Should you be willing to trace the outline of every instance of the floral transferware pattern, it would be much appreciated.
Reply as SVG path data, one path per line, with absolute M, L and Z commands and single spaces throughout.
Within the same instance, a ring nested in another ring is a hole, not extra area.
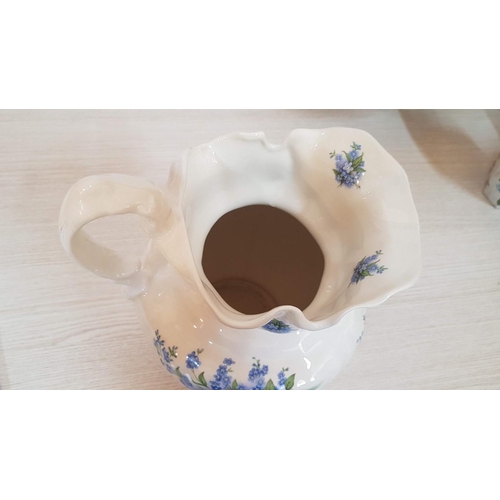
M 361 332 L 361 333 L 356 342 L 358 343 L 362 340 L 364 332 L 364 328 Z M 363 323 L 365 322 L 366 318 L 365 314 L 364 316 L 363 314 Z
M 154 343 L 162 363 L 170 373 L 177 376 L 182 384 L 191 389 L 234 390 L 291 390 L 295 382 L 295 374 L 287 376 L 288 368 L 282 368 L 277 375 L 277 383 L 275 384 L 272 379 L 266 379 L 270 368 L 266 365 L 261 365 L 260 360 L 253 358 L 252 367 L 248 374 L 248 381 L 244 383 L 239 383 L 232 376 L 232 366 L 236 363 L 230 358 L 225 358 L 218 368 L 212 379 L 207 382 L 204 372 L 198 374 L 196 371 L 202 364 L 199 357 L 203 352 L 202 348 L 187 354 L 185 364 L 187 369 L 191 371 L 192 375 L 181 372 L 180 366 L 174 366 L 174 360 L 179 358 L 177 346 L 165 347 L 165 342 L 156 329 Z
M 360 153 L 362 146 L 354 142 L 352 143 L 350 153 L 343 151 L 343 154 L 334 152 L 330 153 L 330 158 L 334 158 L 336 167 L 333 170 L 336 180 L 339 184 L 339 187 L 343 185 L 349 188 L 355 186 L 360 189 L 359 180 L 366 171 L 365 168 L 364 153 Z
M 276 333 L 289 333 L 292 329 L 289 325 L 281 321 L 276 319 L 273 319 L 261 328 Z
M 380 261 L 379 256 L 383 255 L 382 250 L 377 250 L 374 254 L 368 257 L 364 257 L 356 266 L 353 271 L 353 274 L 351 278 L 350 284 L 356 284 L 363 280 L 369 276 L 373 276 L 376 274 L 381 274 L 388 269 L 384 266 L 379 264 Z

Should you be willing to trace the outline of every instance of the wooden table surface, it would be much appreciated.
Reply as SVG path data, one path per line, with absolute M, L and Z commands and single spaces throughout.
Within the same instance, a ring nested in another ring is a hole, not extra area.
M 394 296 L 379 307 L 368 310 L 364 337 L 347 367 L 327 389 L 500 389 L 500 211 L 491 207 L 481 192 L 489 171 L 500 151 L 500 111 L 229 111 L 0 111 L 0 271 L 0 387 L 6 389 L 183 389 L 163 370 L 153 345 L 142 332 L 133 306 L 119 286 L 97 277 L 80 268 L 63 252 L 58 235 L 58 212 L 65 193 L 74 182 L 87 175 L 114 172 L 144 176 L 160 184 L 165 182 L 170 164 L 186 147 L 198 145 L 230 131 L 264 131 L 272 141 L 280 142 L 290 129 L 347 126 L 368 130 L 406 169 L 421 223 L 423 272 L 416 286 Z M 125 230 L 131 220 L 93 222 L 92 232 L 116 247 L 139 252 L 145 240 L 133 220 L 133 230 Z

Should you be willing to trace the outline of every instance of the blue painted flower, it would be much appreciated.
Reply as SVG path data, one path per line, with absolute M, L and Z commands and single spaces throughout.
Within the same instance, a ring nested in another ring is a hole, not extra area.
M 166 347 L 162 347 L 162 353 L 164 360 L 167 364 L 170 364 L 172 360 L 170 354 L 165 348 Z
M 364 167 L 365 163 L 363 160 L 363 153 L 360 154 L 361 146 L 353 142 L 349 153 L 344 152 L 345 157 L 341 154 L 334 154 L 336 168 L 334 169 L 335 177 L 340 186 L 344 185 L 349 188 L 359 185 L 359 180 L 365 171 Z
M 351 187 L 355 185 L 358 181 L 362 174 L 361 172 L 357 172 L 354 168 L 352 162 L 345 162 L 337 166 L 337 170 L 335 170 L 337 183 L 338 181 L 340 185 L 346 185 L 347 187 Z
M 355 267 L 352 275 L 350 284 L 356 284 L 365 279 L 366 277 L 375 275 L 376 274 L 382 274 L 387 268 L 378 264 L 380 262 L 379 257 L 383 253 L 379 249 L 375 254 L 368 257 L 363 258 Z
M 337 168 L 340 168 L 347 163 L 347 159 L 341 155 L 338 155 L 335 161 Z
M 196 388 L 194 384 L 192 383 L 190 378 L 189 375 L 185 374 L 179 379 L 184 386 L 190 389 L 194 389 Z
M 287 333 L 291 331 L 291 327 L 285 323 L 281 321 L 276 319 L 272 319 L 271 321 L 261 327 L 264 329 L 275 333 Z
M 265 387 L 266 383 L 265 379 L 263 378 L 259 378 L 256 383 L 254 387 L 252 387 L 252 390 L 261 390 Z
M 281 390 L 286 390 L 286 383 L 288 379 L 288 378 L 285 373 L 289 369 L 287 368 L 282 368 L 282 369 L 278 374 L 278 380 L 277 384 L 276 389 Z
M 191 369 L 195 369 L 199 367 L 201 363 L 197 354 L 194 350 L 191 353 L 186 356 L 186 364 L 187 368 Z
M 253 383 L 252 390 L 258 390 L 263 389 L 266 384 L 265 376 L 269 373 L 269 369 L 268 365 L 261 365 L 259 359 L 253 358 L 255 360 L 249 372 L 248 377 L 248 381 Z
M 229 389 L 231 385 L 232 381 L 232 377 L 228 373 L 228 367 L 229 365 L 222 363 L 218 368 L 214 376 L 214 378 L 210 383 L 210 387 L 215 390 Z M 231 361 L 231 365 L 235 363 L 229 358 L 227 358 L 223 361 Z
M 500 183 L 496 185 L 496 189 L 500 192 Z
M 165 341 L 161 337 L 158 330 L 156 330 L 155 335 L 154 344 L 157 350 L 157 352 L 163 365 L 167 368 L 168 371 L 173 372 L 173 369 L 171 365 L 173 356 L 177 357 L 177 348 L 176 346 L 165 348 Z
M 193 371 L 201 366 L 201 362 L 199 356 L 203 351 L 203 349 L 198 349 L 189 353 L 186 357 L 186 367 L 192 371 L 193 375 L 182 373 L 180 367 L 175 365 L 175 359 L 178 358 L 178 346 L 166 347 L 158 332 L 155 332 L 156 336 L 154 343 L 162 363 L 170 373 L 177 377 L 184 386 L 190 389 L 203 389 L 222 390 L 226 389 L 249 390 L 278 389 L 282 388 L 289 389 L 293 388 L 295 374 L 287 378 L 285 372 L 289 368 L 284 368 L 278 374 L 278 384 L 276 387 L 271 379 L 266 380 L 269 370 L 269 365 L 261 365 L 259 358 L 253 358 L 254 361 L 248 375 L 249 384 L 240 384 L 231 377 L 232 365 L 236 364 L 232 358 L 224 358 L 222 364 L 220 364 L 215 373 L 212 380 L 207 383 L 204 374 L 205 372 L 197 374 Z
M 159 348 L 160 350 L 163 346 L 164 348 L 164 343 L 165 341 L 161 339 L 161 335 L 159 335 L 159 331 L 157 330 L 156 329 L 155 334 L 156 336 L 154 340 L 154 344 L 157 349 Z
M 259 376 L 259 370 L 255 368 L 252 368 L 249 373 L 248 376 L 248 380 L 251 381 L 251 382 L 256 380 Z
M 248 380 L 252 382 L 258 379 L 267 375 L 268 371 L 269 371 L 269 367 L 266 365 L 261 366 L 260 361 L 255 358 L 252 358 L 256 361 L 252 364 L 252 367 L 248 375 Z

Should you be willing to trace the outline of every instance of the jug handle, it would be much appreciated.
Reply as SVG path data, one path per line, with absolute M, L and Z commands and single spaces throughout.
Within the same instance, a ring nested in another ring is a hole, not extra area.
M 160 226 L 166 226 L 171 211 L 165 199 L 163 192 L 153 184 L 143 178 L 118 174 L 105 174 L 83 178 L 70 188 L 62 204 L 59 220 L 59 230 L 64 249 L 78 262 L 87 269 L 99 276 L 114 280 L 120 283 L 136 274 L 141 268 L 141 260 L 122 257 L 115 252 L 93 241 L 83 228 L 87 224 L 102 217 L 123 214 L 136 214 L 145 218 L 152 231 L 159 230 Z

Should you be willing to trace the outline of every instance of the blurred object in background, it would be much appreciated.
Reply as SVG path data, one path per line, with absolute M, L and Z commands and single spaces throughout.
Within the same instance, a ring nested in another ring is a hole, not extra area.
M 486 197 L 491 203 L 491 204 L 497 208 L 500 208 L 500 156 L 499 156 L 492 168 L 484 189 L 484 193 Z

